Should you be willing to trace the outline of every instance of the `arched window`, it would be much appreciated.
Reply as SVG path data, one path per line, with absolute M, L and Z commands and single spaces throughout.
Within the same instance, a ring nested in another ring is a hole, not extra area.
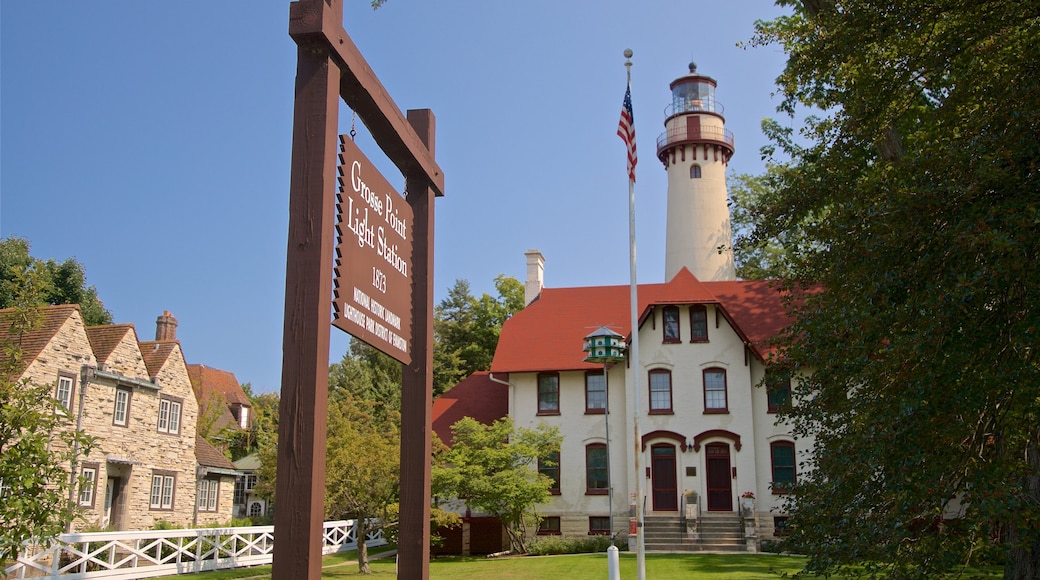
M 259 502 L 252 502 L 249 508 L 249 517 L 258 517 L 262 515 L 262 504 Z
M 701 178 L 701 167 L 696 164 L 690 166 L 690 179 L 697 179 Z

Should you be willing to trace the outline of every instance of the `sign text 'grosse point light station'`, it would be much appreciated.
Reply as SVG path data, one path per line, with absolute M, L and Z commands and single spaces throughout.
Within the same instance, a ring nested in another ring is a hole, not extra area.
M 405 364 L 411 364 L 412 323 L 411 319 L 412 287 L 411 275 L 413 210 L 404 197 L 396 191 L 362 153 L 349 136 L 340 135 L 339 182 L 335 280 L 335 314 L 334 325 Z

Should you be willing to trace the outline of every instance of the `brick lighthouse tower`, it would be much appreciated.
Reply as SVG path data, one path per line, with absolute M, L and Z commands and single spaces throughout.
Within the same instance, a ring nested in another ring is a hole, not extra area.
M 716 80 L 698 73 L 695 62 L 689 64 L 689 74 L 676 79 L 670 85 L 673 100 L 666 109 L 665 132 L 657 139 L 657 154 L 667 170 L 666 281 L 671 279 L 685 266 L 701 281 L 736 280 L 732 248 L 732 231 L 728 206 L 725 173 L 728 162 L 734 151 L 734 138 L 732 132 L 726 129 L 722 105 L 715 101 Z

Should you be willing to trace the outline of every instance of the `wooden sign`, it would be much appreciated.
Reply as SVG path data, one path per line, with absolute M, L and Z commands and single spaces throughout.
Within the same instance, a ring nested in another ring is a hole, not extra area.
M 334 325 L 405 364 L 411 364 L 412 324 L 412 293 L 413 211 L 406 199 L 393 188 L 347 135 L 340 135 L 338 173 L 336 262 L 334 285 Z

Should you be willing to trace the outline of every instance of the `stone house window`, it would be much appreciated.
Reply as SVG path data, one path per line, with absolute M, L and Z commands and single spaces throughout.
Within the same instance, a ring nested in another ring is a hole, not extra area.
M 84 463 L 81 470 L 80 489 L 78 497 L 78 506 L 89 508 L 94 508 L 96 485 L 99 465 L 95 463 Z
M 117 387 L 115 393 L 115 398 L 113 414 L 113 425 L 127 427 L 130 413 L 130 406 L 132 390 L 124 387 Z
M 59 372 L 55 394 L 55 398 L 59 406 L 67 412 L 71 410 L 74 397 L 75 379 L 75 375 L 65 372 Z
M 219 494 L 219 479 L 203 479 L 198 482 L 197 503 L 197 509 L 201 512 L 213 512 L 217 511 L 217 507 Z
M 161 395 L 159 408 L 158 425 L 157 430 L 161 433 L 173 434 L 174 435 L 179 434 L 179 430 L 181 421 L 181 413 L 183 400 L 165 395 Z
M 157 471 L 153 471 L 149 506 L 151 510 L 163 510 L 172 511 L 174 504 L 174 492 L 176 480 L 176 472 Z

